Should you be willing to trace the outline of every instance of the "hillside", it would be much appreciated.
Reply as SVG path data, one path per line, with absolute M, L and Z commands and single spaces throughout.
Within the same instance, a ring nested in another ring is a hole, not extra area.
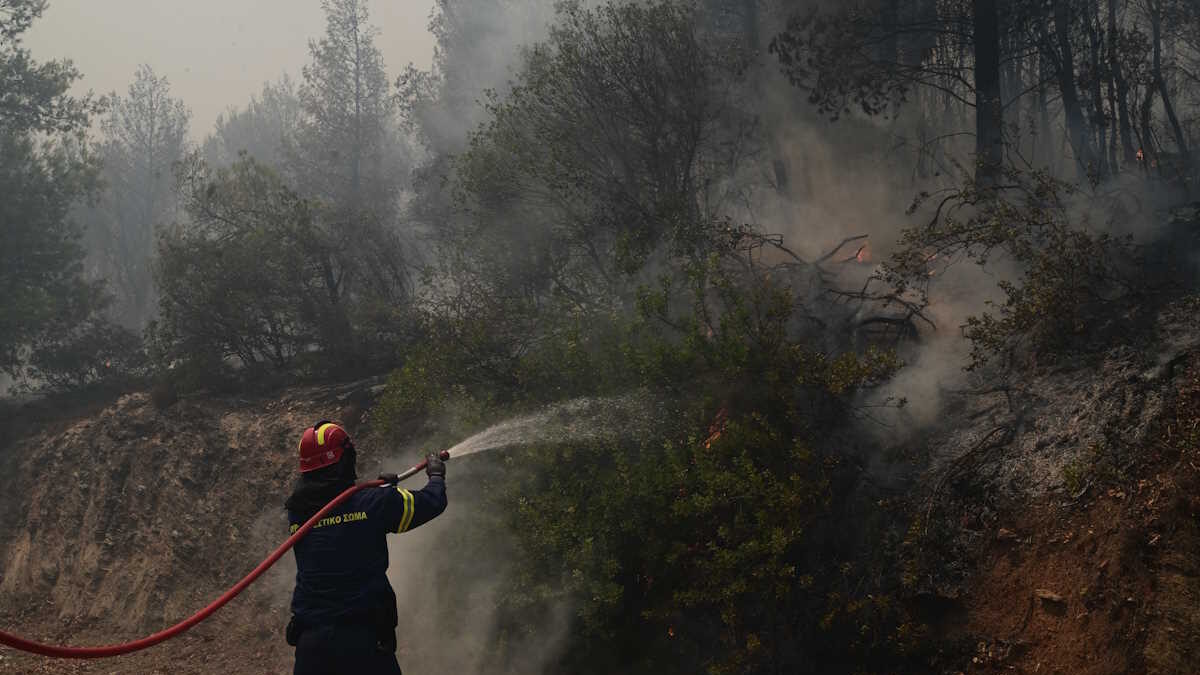
M 1193 673 L 1200 632 L 1200 520 L 1200 333 L 1193 302 L 1166 310 L 1146 337 L 1089 361 L 1053 366 L 1031 374 L 1014 389 L 962 397 L 934 454 L 952 459 L 933 468 L 930 483 L 934 492 L 925 506 L 937 535 L 920 539 L 931 564 L 927 589 L 940 611 L 945 634 L 960 637 L 972 656 L 962 671 L 1105 675 Z
M 341 414 L 352 430 L 362 426 L 354 416 L 370 382 L 333 389 L 294 389 L 272 398 L 196 397 L 159 411 L 146 393 L 127 395 L 97 411 L 72 414 L 37 408 L 18 413 L 30 418 L 15 425 L 30 431 L 6 443 L 0 473 L 0 623 L 9 629 L 53 642 L 100 644 L 139 637 L 162 628 L 198 610 L 241 577 L 282 540 L 287 530 L 282 505 L 293 479 L 295 431 L 325 415 Z M 89 663 L 49 662 L 0 651 L 0 672 L 157 673 L 284 672 L 288 654 L 282 635 L 294 566 L 289 555 L 257 584 L 207 622 L 167 647 L 109 661 Z M 363 467 L 377 461 L 366 451 Z
M 910 490 L 913 515 L 908 547 L 915 593 L 910 599 L 931 626 L 940 652 L 924 673 L 1001 672 L 1107 675 L 1189 673 L 1200 638 L 1200 570 L 1195 555 L 1200 545 L 1200 452 L 1200 332 L 1191 305 L 1170 308 L 1138 346 L 1116 348 L 1092 361 L 1058 364 L 1028 375 L 1018 389 L 956 393 L 936 428 L 921 438 L 929 466 Z M 294 388 L 272 397 L 195 396 L 159 410 L 145 393 L 73 412 L 27 405 L 13 421 L 0 475 L 0 625 L 49 641 L 90 644 L 133 638 L 162 628 L 202 606 L 246 572 L 284 536 L 281 502 L 292 480 L 294 432 L 322 415 L 339 415 L 364 441 L 360 475 L 368 475 L 381 458 L 370 450 L 370 407 L 378 382 L 368 381 L 331 388 Z M 0 651 L 1 673 L 164 673 L 289 672 L 291 663 L 282 635 L 292 571 L 289 557 L 247 593 L 187 636 L 139 655 L 92 663 L 55 662 Z M 458 672 L 462 665 L 409 664 L 422 672 Z

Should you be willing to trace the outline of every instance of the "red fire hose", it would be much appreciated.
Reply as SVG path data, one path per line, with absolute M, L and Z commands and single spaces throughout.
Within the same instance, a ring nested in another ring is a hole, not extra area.
M 35 642 L 0 630 L 0 644 L 23 651 L 50 657 L 82 659 L 104 658 L 140 651 L 180 635 L 206 619 L 238 595 L 256 580 L 314 527 L 316 523 L 355 493 L 363 489 L 388 484 L 382 480 L 374 480 L 347 488 L 312 517 L 244 578 L 199 612 L 173 626 L 138 640 L 122 644 L 94 647 L 64 647 Z M 424 469 L 427 462 L 423 461 L 397 476 L 397 481 L 406 479 Z M 443 451 L 439 454 L 443 460 L 449 459 L 449 452 Z

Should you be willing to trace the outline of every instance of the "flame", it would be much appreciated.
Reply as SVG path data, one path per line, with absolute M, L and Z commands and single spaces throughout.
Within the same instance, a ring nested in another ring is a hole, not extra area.
M 725 428 L 727 421 L 727 411 L 723 406 L 718 412 L 708 430 L 709 434 L 705 440 L 704 447 L 708 450 L 714 442 L 720 438 Z
M 668 636 L 672 638 L 675 637 L 675 630 L 673 626 L 669 626 L 667 632 Z
M 860 263 L 865 263 L 871 261 L 871 253 L 869 249 L 869 244 L 863 244 L 858 250 L 855 256 L 855 260 Z

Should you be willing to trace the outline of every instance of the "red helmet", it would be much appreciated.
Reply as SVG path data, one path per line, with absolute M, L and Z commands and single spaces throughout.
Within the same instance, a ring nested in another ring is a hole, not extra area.
M 304 473 L 332 465 L 340 461 L 346 448 L 353 447 L 348 434 L 342 427 L 335 423 L 324 420 L 305 430 L 299 444 L 299 456 L 300 472 Z

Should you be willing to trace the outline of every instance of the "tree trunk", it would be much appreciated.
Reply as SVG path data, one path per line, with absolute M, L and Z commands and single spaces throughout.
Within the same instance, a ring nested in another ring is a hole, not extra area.
M 1109 134 L 1108 157 L 1108 163 L 1112 174 L 1115 175 L 1120 173 L 1122 163 L 1119 156 L 1118 131 L 1114 128 Z M 1107 100 L 1111 117 L 1109 123 L 1115 125 L 1117 114 L 1118 104 L 1116 94 L 1116 88 L 1113 80 L 1110 76 L 1106 82 L 1107 96 Z
M 899 13 L 899 0 L 885 0 L 880 8 L 884 39 L 882 41 L 882 50 L 881 59 L 886 63 L 902 63 L 900 44 Z
M 761 47 L 761 39 L 759 27 L 759 0 L 743 0 L 741 17 L 742 19 L 742 28 L 747 48 L 751 54 L 757 54 Z
M 1186 164 L 1189 160 L 1189 152 L 1185 136 L 1173 106 L 1162 69 L 1162 46 L 1161 42 L 1162 16 L 1162 0 L 1155 1 L 1148 2 L 1152 34 L 1153 55 L 1152 72 L 1154 83 L 1160 96 L 1177 145 L 1178 150 Z
M 1147 86 L 1140 108 L 1141 146 L 1143 153 L 1143 169 L 1148 171 L 1151 165 L 1156 162 L 1158 151 L 1153 136 L 1151 125 L 1153 100 L 1156 89 L 1152 86 Z
M 999 47 L 999 21 L 996 0 L 973 0 L 975 61 L 974 74 L 976 97 L 976 180 L 982 187 L 994 184 L 1002 168 L 1004 159 L 1003 118 L 1003 103 L 1001 99 L 1001 83 Z
M 352 202 L 351 207 L 357 211 L 360 205 L 361 164 L 363 151 L 362 126 L 362 101 L 363 97 L 362 86 L 363 57 L 360 44 L 361 30 L 357 6 L 355 8 L 353 19 L 354 75 L 354 145 L 352 153 L 351 186 Z
M 1103 177 L 1110 175 L 1110 169 L 1108 164 L 1107 147 L 1108 116 L 1105 111 L 1100 74 L 1101 50 L 1101 30 L 1097 7 L 1089 2 L 1087 12 L 1088 30 L 1090 54 L 1090 91 L 1094 113 L 1092 124 L 1095 133 L 1098 167 L 1098 176 Z
M 1057 78 L 1066 117 L 1068 136 L 1071 142 L 1077 163 L 1089 180 L 1097 168 L 1095 152 L 1092 145 L 1074 81 L 1075 73 L 1073 49 L 1070 38 L 1070 22 L 1068 0 L 1054 0 L 1053 4 L 1058 56 Z
M 1123 157 L 1123 161 L 1127 164 L 1133 164 L 1136 160 L 1136 154 L 1134 146 L 1128 99 L 1129 85 L 1123 74 L 1118 45 L 1117 0 L 1108 0 L 1107 5 L 1108 15 L 1107 20 L 1108 26 L 1110 71 L 1116 94 L 1116 105 Z
M 1035 162 L 1039 162 L 1043 168 L 1050 169 L 1054 172 L 1053 135 L 1051 129 L 1048 95 L 1046 83 L 1051 75 L 1049 60 L 1044 49 L 1038 56 L 1038 68 L 1037 77 L 1041 83 L 1038 88 L 1036 104 L 1039 117 L 1039 125 L 1034 154 Z M 1039 26 L 1039 40 L 1044 45 L 1049 45 L 1048 33 L 1044 23 Z

